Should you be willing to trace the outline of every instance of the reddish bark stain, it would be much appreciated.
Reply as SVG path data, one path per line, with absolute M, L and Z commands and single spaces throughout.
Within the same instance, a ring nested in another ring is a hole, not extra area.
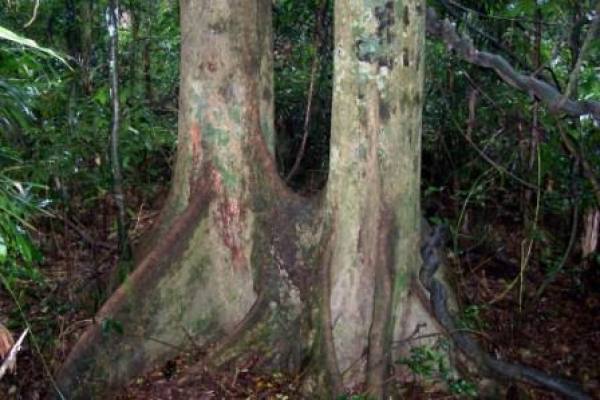
M 210 72 L 208 73 L 213 73 L 217 71 L 218 67 L 218 66 L 216 63 L 212 62 L 208 61 L 210 62 L 202 62 L 199 67 L 201 71 L 202 70 Z
M 233 266 L 239 269 L 245 265 L 242 238 L 243 234 L 244 212 L 238 200 L 225 198 L 218 203 L 218 211 L 217 222 L 221 235 L 222 240 L 231 253 Z
M 228 198 L 226 189 L 223 184 L 221 174 L 215 169 L 210 169 L 209 173 L 210 177 L 208 181 L 212 187 L 212 192 L 217 194 L 217 209 L 214 217 L 217 227 L 218 232 L 224 244 L 230 252 L 233 268 L 239 270 L 243 268 L 247 265 L 244 255 L 244 246 L 243 239 L 245 219 L 246 214 L 243 203 L 238 198 Z
M 190 140 L 192 148 L 192 168 L 190 176 L 190 187 L 193 188 L 195 180 L 194 178 L 198 172 L 200 163 L 201 151 L 200 145 L 201 135 L 201 128 L 198 122 L 194 121 L 190 130 Z

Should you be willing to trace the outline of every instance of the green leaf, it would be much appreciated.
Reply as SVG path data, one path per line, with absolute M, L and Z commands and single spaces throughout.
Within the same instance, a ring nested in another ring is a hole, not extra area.
M 7 256 L 7 246 L 4 238 L 1 234 L 0 236 L 0 263 L 4 262 L 6 260 Z
M 31 244 L 27 238 L 27 237 L 22 234 L 18 234 L 14 237 L 17 249 L 19 253 L 23 258 L 26 262 L 30 263 L 33 259 L 33 255 L 32 248 Z
M 98 102 L 100 105 L 105 106 L 108 104 L 109 98 L 109 94 L 108 87 L 105 86 L 98 90 L 94 96 L 94 101 Z
M 103 335 L 106 336 L 110 334 L 112 332 L 114 332 L 120 335 L 123 335 L 124 331 L 124 329 L 122 323 L 111 318 L 107 318 L 101 322 L 101 330 Z
M 54 58 L 59 60 L 64 63 L 67 67 L 71 68 L 66 60 L 51 49 L 38 45 L 34 40 L 28 39 L 12 31 L 0 26 L 0 39 L 8 40 L 13 42 L 47 54 Z

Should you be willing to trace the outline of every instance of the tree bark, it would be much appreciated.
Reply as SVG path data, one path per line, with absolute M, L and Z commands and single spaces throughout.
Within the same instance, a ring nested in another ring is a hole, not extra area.
M 335 238 L 332 248 L 331 275 L 331 304 L 335 349 L 340 370 L 346 383 L 360 383 L 365 372 L 370 393 L 376 398 L 382 398 L 391 357 L 390 347 L 392 339 L 399 339 L 412 322 L 412 316 L 422 315 L 410 306 L 410 288 L 420 262 L 418 257 L 420 222 L 419 195 L 424 32 L 424 5 L 421 1 L 384 2 L 372 8 L 362 4 L 337 2 L 335 10 L 335 73 L 330 167 L 326 208 Z
M 439 327 L 421 300 L 424 292 L 417 282 L 421 223 L 419 204 L 421 129 L 425 3 L 421 0 L 359 2 L 337 0 L 335 8 L 335 74 L 329 181 L 322 193 L 308 200 L 289 191 L 276 172 L 273 154 L 273 105 L 270 0 L 237 0 L 205 2 L 181 0 L 182 51 L 177 162 L 169 198 L 147 255 L 122 287 L 107 301 L 60 369 L 57 380 L 67 398 L 104 398 L 136 375 L 182 350 L 202 344 L 208 353 L 202 363 L 220 365 L 259 358 L 261 367 L 284 369 L 292 373 L 302 372 L 304 391 L 324 399 L 360 384 L 374 398 L 385 397 L 393 361 L 402 354 L 402 347 L 391 348 L 394 341 L 410 342 L 413 333 L 437 332 Z

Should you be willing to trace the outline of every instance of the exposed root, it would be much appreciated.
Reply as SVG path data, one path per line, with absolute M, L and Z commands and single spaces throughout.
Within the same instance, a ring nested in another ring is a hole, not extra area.
M 534 368 L 519 364 L 506 362 L 495 359 L 483 351 L 479 343 L 471 333 L 458 329 L 455 320 L 448 310 L 447 303 L 447 288 L 434 276 L 441 262 L 437 251 L 444 243 L 444 228 L 437 226 L 422 247 L 421 252 L 424 262 L 419 274 L 420 281 L 430 294 L 431 307 L 435 317 L 442 326 L 448 331 L 454 342 L 463 353 L 473 362 L 483 375 L 492 378 L 509 378 L 529 382 L 560 394 L 567 398 L 581 400 L 592 400 L 590 396 L 576 383 L 556 376 L 552 376 Z
M 341 394 L 343 389 L 343 383 L 342 376 L 337 361 L 333 333 L 333 325 L 330 306 L 331 300 L 331 252 L 332 244 L 335 239 L 335 233 L 332 233 L 325 249 L 321 271 L 323 275 L 322 296 L 323 305 L 322 310 L 322 316 L 323 324 L 322 328 L 323 344 L 323 352 L 325 360 L 328 377 L 331 383 L 332 389 L 336 394 Z
M 213 345 L 214 349 L 204 358 L 189 368 L 184 374 L 185 375 L 179 382 L 184 385 L 190 383 L 197 376 L 202 374 L 207 364 L 215 364 L 219 365 L 239 360 L 241 352 L 235 349 L 240 349 L 239 343 L 247 344 L 252 337 L 261 336 L 259 335 L 251 335 L 265 325 L 260 323 L 265 319 L 265 314 L 264 310 L 268 308 L 263 296 L 259 296 L 245 318 L 237 326 L 234 333 L 228 336 L 220 342 Z M 256 346 L 252 345 L 252 347 L 247 347 L 259 350 Z M 254 350 L 253 355 L 258 354 Z M 249 354 L 246 351 L 242 353 Z

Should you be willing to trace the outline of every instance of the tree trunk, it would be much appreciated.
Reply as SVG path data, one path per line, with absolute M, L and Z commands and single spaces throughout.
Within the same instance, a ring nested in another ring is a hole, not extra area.
M 323 192 L 310 199 L 297 196 L 286 187 L 277 174 L 273 154 L 273 105 L 270 0 L 237 0 L 206 2 L 181 0 L 182 48 L 178 156 L 169 198 L 149 251 L 125 284 L 112 295 L 73 350 L 58 375 L 58 384 L 68 398 L 101 398 L 148 368 L 171 357 L 179 349 L 205 344 L 208 354 L 204 362 L 219 365 L 242 362 L 249 357 L 258 358 L 262 367 L 304 372 L 304 390 L 322 398 L 341 393 L 342 389 L 362 383 L 373 398 L 384 397 L 392 363 L 402 349 L 391 344 L 438 328 L 426 306 L 421 306 L 417 277 L 420 226 L 419 189 L 425 4 L 422 0 L 358 2 L 337 0 L 335 8 L 335 79 L 329 180 Z

